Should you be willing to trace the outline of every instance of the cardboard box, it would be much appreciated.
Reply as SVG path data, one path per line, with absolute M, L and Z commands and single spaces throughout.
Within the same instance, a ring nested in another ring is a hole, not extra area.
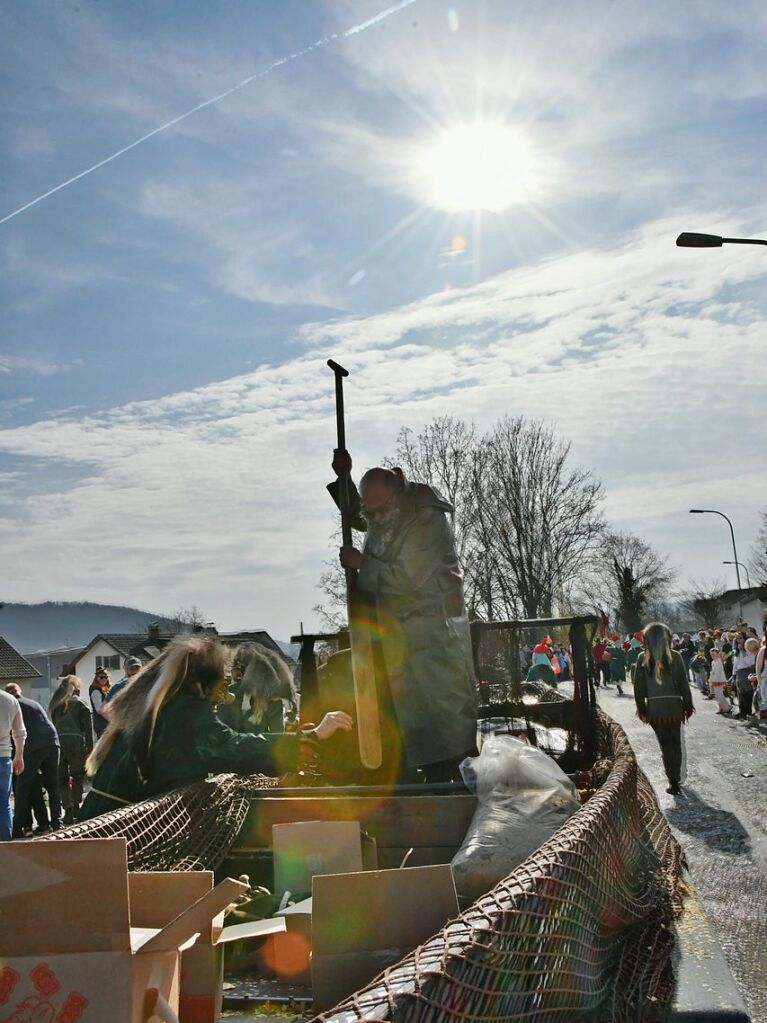
M 285 824 L 275 824 L 272 829 L 272 843 L 274 862 L 274 892 L 307 893 L 311 891 L 312 878 L 319 874 L 334 874 L 374 869 L 378 865 L 375 839 L 361 832 L 359 821 L 307 821 Z
M 256 939 L 285 932 L 285 921 L 280 918 L 251 922 L 224 927 L 223 909 L 204 926 L 196 943 L 182 953 L 180 970 L 179 1023 L 217 1023 L 222 1007 L 223 975 L 223 945 L 244 938 Z M 158 926 L 162 920 L 178 914 L 186 905 L 201 898 L 213 888 L 213 873 L 208 871 L 151 873 L 135 872 L 128 875 L 131 909 L 138 913 L 147 926 Z
M 321 1013 L 333 1007 L 427 940 L 458 914 L 459 910 L 451 867 L 440 865 L 336 875 L 315 876 L 312 887 L 312 950 L 311 970 L 314 1010 Z
M 311 982 L 311 927 L 312 899 L 309 898 L 287 907 L 276 915 L 284 920 L 286 929 L 284 933 L 275 934 L 272 940 L 272 965 L 277 978 L 286 983 L 309 986 Z
M 4 1019 L 56 1019 L 57 1023 L 154 1023 L 178 1023 L 180 949 L 190 945 L 246 887 L 230 878 L 196 898 L 197 891 L 165 912 L 150 913 L 139 898 L 131 903 L 125 839 L 86 839 L 46 843 L 0 843 L 0 1016 Z
M 320 874 L 354 873 L 377 868 L 377 849 L 375 839 L 362 832 L 358 821 L 310 821 L 273 825 L 274 892 L 309 893 L 313 877 Z M 287 933 L 274 935 L 268 959 L 276 977 L 282 982 L 303 985 L 311 984 L 311 898 L 287 908 L 279 914 L 285 921 Z

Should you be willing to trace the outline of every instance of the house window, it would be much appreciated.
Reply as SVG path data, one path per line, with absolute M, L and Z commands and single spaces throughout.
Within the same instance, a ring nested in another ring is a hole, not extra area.
M 121 665 L 121 659 L 119 654 L 104 656 L 96 656 L 96 669 L 103 668 L 110 670 L 119 670 Z

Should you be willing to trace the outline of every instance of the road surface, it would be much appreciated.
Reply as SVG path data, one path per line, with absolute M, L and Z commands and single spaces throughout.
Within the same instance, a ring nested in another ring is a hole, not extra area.
M 680 796 L 669 796 L 658 743 L 652 730 L 636 718 L 632 687 L 627 683 L 622 699 L 614 687 L 597 691 L 600 707 L 624 727 L 642 768 L 655 788 L 660 804 L 684 850 L 692 877 L 724 950 L 726 959 L 754 1022 L 767 1023 L 767 740 L 743 723 L 716 715 L 716 704 L 694 691 L 695 714 L 684 730 L 687 753 L 687 777 Z

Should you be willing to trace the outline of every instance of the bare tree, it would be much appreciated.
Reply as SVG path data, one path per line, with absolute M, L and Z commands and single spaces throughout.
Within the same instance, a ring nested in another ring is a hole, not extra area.
M 334 632 L 347 627 L 348 622 L 346 584 L 345 575 L 337 556 L 337 552 L 341 542 L 341 533 L 339 527 L 331 535 L 329 541 L 336 555 L 333 559 L 324 562 L 324 569 L 320 576 L 317 587 L 321 592 L 324 599 L 312 608 L 323 627 Z
M 167 615 L 167 619 L 177 628 L 179 632 L 197 631 L 209 624 L 208 616 L 196 605 L 187 608 L 181 607 Z
M 693 582 L 689 590 L 680 598 L 680 606 L 684 611 L 692 616 L 696 623 L 706 628 L 711 629 L 721 625 L 727 612 L 727 606 L 723 598 L 726 588 L 723 580 L 719 579 L 709 583 Z
M 399 432 L 395 457 L 385 463 L 400 466 L 409 478 L 432 485 L 452 503 L 457 552 L 464 568 L 467 609 L 471 617 L 499 618 L 551 616 L 556 596 L 569 587 L 604 530 L 600 509 L 602 486 L 587 470 L 569 466 L 570 444 L 562 443 L 546 425 L 520 417 L 502 419 L 487 435 L 478 438 L 474 426 L 448 415 L 434 420 L 417 433 L 406 428 Z M 343 613 L 343 582 L 333 563 L 329 563 L 318 585 L 329 600 L 314 609 L 326 623 L 336 625 Z
M 660 606 L 668 594 L 668 588 L 676 575 L 668 564 L 668 559 L 661 556 L 646 542 L 633 534 L 609 531 L 602 538 L 582 576 L 576 583 L 577 603 L 586 609 L 603 608 L 614 623 L 624 631 L 632 633 L 642 628 L 651 605 Z
M 749 567 L 757 585 L 763 585 L 767 586 L 767 508 L 761 512 L 762 522 L 755 541 L 752 547 L 749 563 Z
M 504 616 L 545 617 L 554 613 L 554 594 L 568 587 L 597 543 L 605 527 L 600 510 L 602 486 L 588 470 L 569 466 L 570 445 L 558 439 L 552 430 L 539 421 L 505 417 L 479 443 L 472 468 L 471 514 L 473 550 L 485 552 L 491 561 L 493 612 Z
M 452 503 L 454 509 L 451 519 L 455 535 L 457 553 L 465 574 L 465 595 L 470 618 L 493 617 L 492 557 L 477 542 L 474 517 L 473 482 L 478 443 L 475 427 L 455 417 L 448 415 L 437 418 L 425 425 L 419 433 L 405 427 L 398 433 L 395 457 L 384 461 L 389 466 L 400 466 L 408 478 L 431 485 Z
M 452 503 L 454 510 L 451 519 L 455 534 L 458 554 L 461 559 L 469 539 L 469 485 L 476 444 L 475 426 L 449 415 L 437 418 L 425 426 L 417 435 L 408 428 L 401 429 L 398 435 L 395 458 L 384 460 L 388 466 L 399 465 L 410 479 L 431 485 Z

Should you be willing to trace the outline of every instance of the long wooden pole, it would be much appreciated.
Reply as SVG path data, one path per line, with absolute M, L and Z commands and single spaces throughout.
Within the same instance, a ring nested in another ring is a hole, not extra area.
M 359 620 L 355 596 L 356 570 L 346 568 L 347 604 L 355 698 L 358 742 L 361 761 L 364 767 L 374 770 L 381 766 L 382 759 L 382 745 L 373 653 L 368 625 Z M 343 386 L 343 378 L 349 375 L 347 370 L 329 358 L 328 363 L 335 376 L 336 419 L 337 423 L 337 446 L 339 450 L 346 450 Z M 344 546 L 352 544 L 350 486 L 350 475 L 345 471 L 339 478 L 342 538 Z

